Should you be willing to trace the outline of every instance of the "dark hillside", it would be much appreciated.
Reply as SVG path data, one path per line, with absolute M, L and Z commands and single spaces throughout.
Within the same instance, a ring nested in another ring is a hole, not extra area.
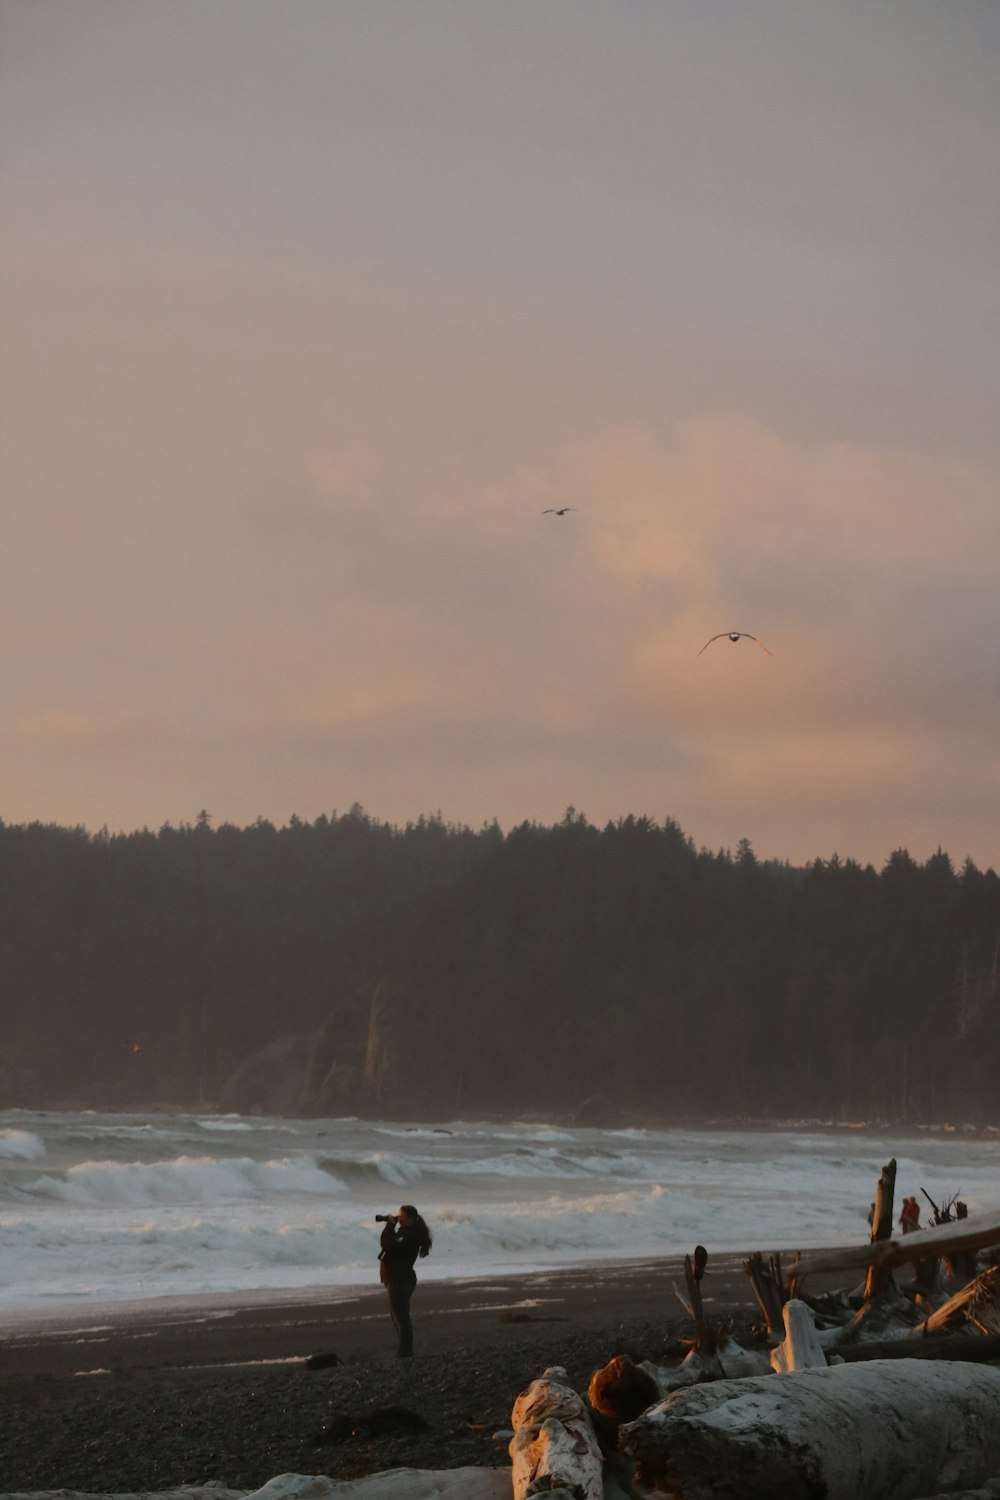
M 811 1115 L 920 1121 L 1000 1119 L 1000 878 L 937 854 L 921 866 L 899 850 L 880 872 L 835 858 L 802 868 L 758 861 L 745 841 L 735 853 L 699 851 L 674 823 L 629 817 L 599 830 L 571 810 L 557 826 L 454 828 L 430 818 L 396 829 L 355 810 L 313 822 L 212 829 L 204 815 L 192 826 L 116 836 L 38 825 L 0 828 L 0 1105 L 141 1106 L 199 1102 L 246 1110 L 445 1116 L 531 1111 L 600 1118 L 785 1117 Z

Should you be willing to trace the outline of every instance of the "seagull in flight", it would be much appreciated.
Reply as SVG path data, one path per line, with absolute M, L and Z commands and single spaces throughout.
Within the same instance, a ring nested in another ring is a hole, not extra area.
M 741 638 L 750 639 L 768 654 L 774 656 L 772 652 L 756 637 L 748 632 L 742 631 L 719 632 L 708 640 L 697 654 L 702 654 L 712 642 L 719 639 L 726 638 L 735 643 Z
M 575 507 L 565 506 L 567 507 L 555 508 L 548 508 L 543 510 L 542 514 L 555 514 L 558 516 L 563 516 L 569 512 L 578 509 Z

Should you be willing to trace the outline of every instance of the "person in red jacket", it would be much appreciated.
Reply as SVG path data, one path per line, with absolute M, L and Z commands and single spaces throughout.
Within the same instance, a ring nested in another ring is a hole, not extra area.
M 904 1235 L 919 1228 L 920 1207 L 917 1199 L 913 1196 L 904 1198 L 900 1218 L 900 1225 Z
M 398 1353 L 402 1359 L 413 1355 L 413 1337 L 410 1313 L 410 1302 L 417 1280 L 414 1267 L 418 1257 L 427 1257 L 432 1245 L 432 1237 L 427 1225 L 413 1205 L 401 1205 L 397 1215 L 386 1215 L 380 1242 L 380 1280 L 387 1289 L 391 1319 L 398 1338 Z

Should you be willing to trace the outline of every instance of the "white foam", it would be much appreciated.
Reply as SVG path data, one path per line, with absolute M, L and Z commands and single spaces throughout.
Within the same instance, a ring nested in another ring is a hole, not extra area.
M 147 1164 L 141 1162 L 85 1161 L 69 1167 L 63 1177 L 45 1176 L 21 1185 L 20 1191 L 30 1196 L 83 1205 L 98 1204 L 133 1207 L 138 1204 L 179 1203 L 213 1203 L 226 1198 L 258 1198 L 275 1192 L 325 1194 L 342 1189 L 342 1185 L 310 1158 L 257 1161 L 249 1157 L 222 1159 L 206 1156 L 182 1156 L 172 1160 Z
M 376 1152 L 364 1159 L 364 1164 L 374 1166 L 379 1176 L 388 1183 L 401 1186 L 408 1186 L 420 1180 L 422 1173 L 420 1165 L 412 1159 L 396 1154 Z
M 16 1129 L 5 1129 L 0 1132 L 0 1157 L 9 1159 L 36 1160 L 46 1156 L 46 1146 L 41 1137 L 32 1132 Z

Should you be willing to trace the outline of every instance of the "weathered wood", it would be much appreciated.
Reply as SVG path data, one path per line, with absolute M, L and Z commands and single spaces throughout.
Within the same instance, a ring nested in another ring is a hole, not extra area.
M 696 1276 L 691 1255 L 686 1255 L 684 1262 L 685 1279 L 687 1288 L 690 1308 L 695 1327 L 695 1349 L 700 1352 L 706 1351 L 709 1346 L 708 1332 L 704 1312 L 700 1284 L 700 1275 Z
M 871 1236 L 872 1242 L 881 1242 L 891 1239 L 894 1213 L 894 1195 L 897 1161 L 893 1158 L 883 1166 L 877 1186 L 873 1215 Z M 865 1301 L 869 1301 L 877 1294 L 887 1274 L 885 1268 L 876 1263 L 870 1263 L 867 1269 L 864 1292 Z
M 773 1370 L 782 1374 L 813 1368 L 826 1368 L 827 1358 L 816 1329 L 811 1310 L 801 1300 L 791 1299 L 783 1307 L 784 1341 L 771 1352 L 770 1363 Z
M 761 1252 L 755 1252 L 742 1264 L 770 1333 L 778 1337 L 783 1331 L 782 1308 L 785 1298 L 785 1290 L 781 1275 L 780 1257 L 770 1256 L 769 1262 L 766 1266 Z
M 665 1367 L 646 1361 L 637 1367 L 650 1375 L 657 1385 L 657 1399 L 661 1400 L 676 1390 L 706 1381 L 737 1378 L 767 1373 L 770 1367 L 769 1354 L 759 1349 L 744 1349 L 729 1334 L 719 1337 L 715 1350 L 710 1354 L 704 1355 L 692 1349 L 678 1366 Z
M 514 1433 L 508 1449 L 512 1462 L 513 1500 L 524 1500 L 535 1494 L 565 1490 L 580 1500 L 603 1500 L 603 1482 L 600 1450 L 585 1404 L 579 1394 L 570 1387 L 565 1369 L 557 1366 L 548 1368 L 516 1400 L 511 1414 Z
M 878 1264 L 888 1269 L 961 1250 L 975 1250 L 994 1245 L 1000 1245 L 1000 1207 L 993 1206 L 982 1210 L 976 1218 L 957 1221 L 858 1247 L 843 1247 L 815 1253 L 804 1252 L 789 1268 L 790 1279 L 794 1284 L 809 1275 L 830 1272 L 861 1270 L 872 1264 Z
M 882 1310 L 876 1300 L 869 1300 L 862 1303 L 860 1307 L 848 1321 L 838 1330 L 837 1349 L 854 1342 L 872 1323 L 876 1324 L 881 1320 Z
M 635 1460 L 637 1483 L 684 1496 L 684 1500 L 720 1500 L 738 1495 L 796 1497 L 824 1495 L 825 1500 L 913 1500 L 943 1491 L 975 1487 L 1000 1473 L 1000 1369 L 943 1362 L 904 1360 L 845 1364 L 787 1374 L 705 1384 L 680 1391 L 620 1431 L 621 1448 Z
M 966 1309 L 978 1299 L 995 1291 L 998 1273 L 995 1265 L 974 1278 L 964 1287 L 957 1292 L 925 1320 L 922 1327 L 925 1334 L 932 1334 L 945 1327 L 952 1317 Z
M 761 1349 L 744 1349 L 730 1334 L 719 1338 L 715 1352 L 715 1356 L 721 1377 L 730 1379 L 752 1375 L 766 1374 L 770 1366 L 769 1353 Z

